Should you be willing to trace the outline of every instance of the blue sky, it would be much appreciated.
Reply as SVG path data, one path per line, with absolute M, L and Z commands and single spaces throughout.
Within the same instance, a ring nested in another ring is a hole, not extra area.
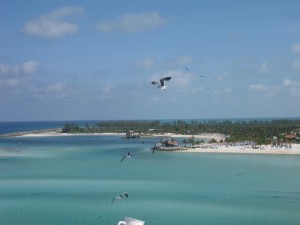
M 166 1 L 135 0 L 85 1 L 75 0 L 27 1 L 5 0 L 0 2 L 0 121 L 31 120 L 108 120 L 131 119 L 168 119 L 237 118 L 262 117 L 300 117 L 300 1 L 285 0 L 279 1 L 234 0 L 222 1 L 212 0 Z M 172 76 L 166 91 L 162 91 L 153 86 L 151 82 L 165 76 Z M 202 79 L 192 74 L 205 75 Z M 189 68 L 190 72 L 184 69 Z

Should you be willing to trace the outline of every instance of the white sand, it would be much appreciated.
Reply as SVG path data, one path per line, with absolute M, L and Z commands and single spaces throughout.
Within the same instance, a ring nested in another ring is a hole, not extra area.
M 187 152 L 208 153 L 228 153 L 249 154 L 285 154 L 287 155 L 300 154 L 300 144 L 293 144 L 292 143 L 291 148 L 272 148 L 270 144 L 266 146 L 262 149 L 254 149 L 250 147 L 249 148 L 238 146 L 227 146 L 229 147 L 223 146 L 217 146 L 214 148 L 197 148 L 180 151 L 181 152 Z
M 179 137 L 188 138 L 193 136 L 196 139 L 215 139 L 216 141 L 225 140 L 226 136 L 222 134 L 212 133 L 202 133 L 204 134 L 192 135 L 181 135 L 173 134 L 169 134 L 170 137 L 175 137 L 173 138 Z
M 51 132 L 44 132 L 40 133 L 28 133 L 20 136 L 25 137 L 39 137 L 62 136 L 83 136 L 90 135 L 88 136 L 105 135 L 116 135 L 121 136 L 126 134 L 124 133 L 73 133 L 69 133 Z
M 205 148 L 196 148 L 185 150 L 179 151 L 177 152 L 196 153 L 227 153 L 250 154 L 285 154 L 287 155 L 300 154 L 300 144 L 292 144 L 291 148 L 272 148 L 271 145 L 267 145 L 262 149 L 254 149 L 250 147 L 246 148 L 241 146 L 230 146 L 226 147 L 225 145 L 209 145 L 207 143 Z M 69 136 L 98 135 L 112 135 L 125 136 L 125 133 L 79 133 L 73 134 L 67 133 L 63 133 L 52 131 L 47 132 L 35 133 L 27 133 L 20 136 L 27 137 L 36 137 L 59 136 Z M 218 141 L 222 139 L 224 140 L 225 136 L 221 134 L 203 134 L 199 135 L 194 135 L 194 138 L 199 139 L 203 138 L 210 139 L 214 138 Z M 153 135 L 153 137 L 167 136 L 176 138 L 177 137 L 183 137 L 188 138 L 192 135 L 180 135 L 169 133 L 159 135 Z

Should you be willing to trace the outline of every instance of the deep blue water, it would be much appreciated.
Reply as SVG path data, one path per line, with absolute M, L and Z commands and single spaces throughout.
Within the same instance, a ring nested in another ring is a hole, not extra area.
M 0 225 L 7 225 L 111 225 L 115 225 L 126 216 L 144 220 L 146 225 L 193 225 L 198 224 L 221 225 L 267 225 L 295 225 L 300 224 L 300 157 L 295 155 L 263 155 L 167 152 L 157 152 L 153 155 L 150 149 L 160 138 L 130 139 L 123 139 L 119 136 L 91 136 L 29 137 L 10 137 L 0 138 Z M 114 196 L 118 195 L 125 191 L 129 192 L 129 198 L 111 203 Z M 131 149 L 134 156 L 121 162 L 122 157 Z

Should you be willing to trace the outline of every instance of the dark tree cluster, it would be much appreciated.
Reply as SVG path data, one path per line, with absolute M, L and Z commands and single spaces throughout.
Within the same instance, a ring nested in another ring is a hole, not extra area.
M 273 136 L 275 136 L 280 139 L 285 139 L 286 135 L 295 133 L 298 138 L 300 135 L 300 119 L 284 119 L 282 120 L 250 120 L 252 121 L 240 120 L 235 121 L 227 120 L 222 121 L 212 120 L 203 122 L 195 120 L 188 121 L 184 120 L 175 120 L 171 122 L 162 122 L 158 120 L 152 121 L 130 121 L 132 120 L 124 121 L 105 121 L 97 122 L 95 126 L 86 125 L 85 127 L 80 127 L 73 123 L 65 125 L 62 132 L 71 133 L 77 133 L 82 132 L 86 133 L 97 132 L 101 133 L 102 132 L 121 133 L 130 130 L 134 130 L 134 132 L 147 134 L 170 133 L 194 135 L 204 133 L 219 133 L 227 135 L 226 142 L 253 141 L 259 144 L 269 144 Z

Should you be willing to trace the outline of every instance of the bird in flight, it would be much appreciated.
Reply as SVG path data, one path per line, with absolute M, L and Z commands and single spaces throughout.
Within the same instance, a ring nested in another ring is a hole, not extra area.
M 131 158 L 132 156 L 132 154 L 130 150 L 121 160 L 121 162 L 126 158 Z
M 165 90 L 169 87 L 165 85 L 165 81 L 167 81 L 171 80 L 172 77 L 165 77 L 160 79 L 160 83 L 159 83 L 155 81 L 150 82 L 154 85 L 157 85 L 157 88 L 160 88 L 161 90 Z
M 128 193 L 127 192 L 123 192 L 123 193 L 114 197 L 111 204 L 115 203 L 114 202 L 114 201 L 119 200 L 120 200 L 125 196 L 127 199 L 128 197 Z
M 204 75 L 198 75 L 193 73 L 190 75 L 194 76 L 205 77 Z M 186 71 L 187 70 L 190 74 L 191 72 L 188 67 L 185 67 Z

